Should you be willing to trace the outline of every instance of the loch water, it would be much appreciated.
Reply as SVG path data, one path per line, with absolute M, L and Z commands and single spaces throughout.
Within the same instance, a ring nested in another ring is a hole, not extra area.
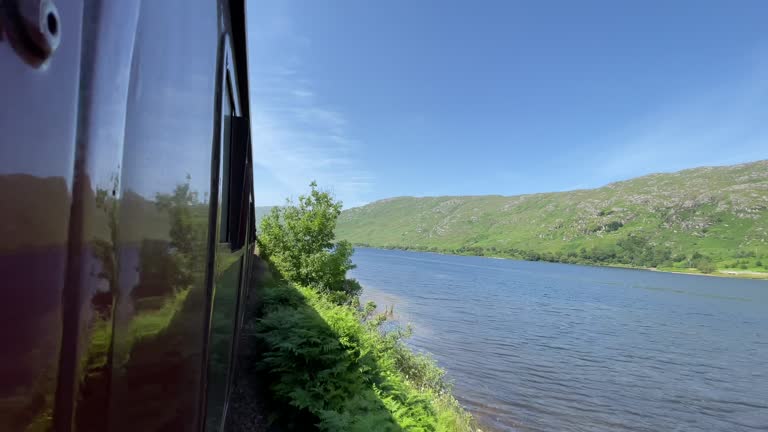
M 363 298 L 375 300 L 381 307 L 393 305 L 397 322 L 411 324 L 415 334 L 407 341 L 414 349 L 430 353 L 447 372 L 460 402 L 489 430 L 536 431 L 768 431 L 768 281 L 734 279 L 633 270 L 363 248 L 357 248 L 353 260 L 358 267 L 350 274 L 364 285 Z

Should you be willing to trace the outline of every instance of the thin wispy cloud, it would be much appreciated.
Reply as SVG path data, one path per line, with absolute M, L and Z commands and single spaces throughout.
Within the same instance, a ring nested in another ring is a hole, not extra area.
M 698 166 L 732 164 L 768 158 L 768 94 L 767 63 L 757 61 L 754 70 L 704 89 L 695 95 L 668 101 L 666 105 L 633 122 L 612 136 L 605 138 L 604 146 L 608 151 L 596 157 L 597 177 L 602 181 L 611 181 L 646 174 L 650 166 L 656 171 L 673 171 Z
M 430 20 L 434 7 L 413 8 L 409 1 L 373 8 L 351 3 L 339 8 L 316 2 L 258 0 L 249 10 L 249 54 L 252 94 L 257 197 L 259 204 L 276 204 L 304 192 L 311 179 L 335 191 L 348 207 L 381 198 L 406 195 L 465 195 L 530 193 L 599 187 L 608 183 L 656 172 L 668 172 L 705 165 L 726 165 L 768 158 L 768 41 L 753 6 L 646 5 L 629 8 L 579 8 L 566 20 L 542 5 L 503 2 L 479 9 L 471 5 L 441 9 L 441 20 Z M 509 25 L 510 17 L 530 16 L 516 25 Z
M 347 119 L 339 110 L 321 103 L 309 77 L 303 73 L 300 51 L 311 42 L 294 31 L 289 20 L 277 13 L 265 22 L 251 26 L 251 79 L 251 108 L 254 157 L 255 192 L 257 205 L 271 205 L 282 204 L 286 198 L 294 198 L 307 191 L 309 182 L 316 180 L 321 187 L 331 191 L 349 207 L 364 204 L 363 196 L 371 188 L 371 175 L 362 166 L 355 153 L 361 148 L 350 134 Z

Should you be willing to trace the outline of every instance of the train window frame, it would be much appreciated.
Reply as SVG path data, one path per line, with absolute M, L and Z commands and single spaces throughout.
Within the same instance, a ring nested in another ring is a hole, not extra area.
M 240 312 L 243 278 L 243 267 L 247 264 L 243 254 L 239 251 L 231 249 L 232 231 L 229 225 L 229 217 L 232 200 L 228 197 L 232 181 L 230 174 L 231 160 L 236 159 L 238 155 L 231 155 L 232 141 L 232 119 L 242 117 L 239 89 L 231 41 L 229 34 L 224 34 L 221 43 L 221 57 L 217 70 L 214 120 L 215 126 L 214 139 L 212 145 L 211 174 L 211 190 L 209 220 L 208 252 L 210 257 L 206 273 L 206 307 L 204 351 L 202 366 L 204 377 L 202 381 L 200 404 L 201 412 L 199 430 L 209 430 L 211 410 L 210 400 L 212 345 L 214 338 L 213 325 L 214 325 L 216 298 L 219 294 L 220 272 L 219 261 L 223 255 L 239 255 L 240 269 L 236 284 L 235 307 L 232 323 L 229 358 L 231 363 L 234 355 L 235 339 L 237 335 L 237 317 Z M 223 422 L 214 428 L 218 431 L 222 429 L 226 415 L 229 396 L 231 392 L 233 365 L 229 364 L 224 375 L 224 397 L 222 410 L 213 422 Z
M 231 45 L 228 36 L 225 40 L 223 66 L 222 87 L 223 95 L 220 107 L 222 111 L 220 121 L 221 132 L 219 154 L 219 177 L 218 186 L 219 198 L 217 203 L 219 207 L 217 224 L 218 228 L 218 244 L 229 244 L 232 251 L 240 249 L 245 243 L 245 233 L 243 229 L 243 209 L 245 205 L 245 198 L 246 182 L 249 178 L 247 172 L 250 167 L 248 149 L 250 142 L 250 125 L 248 119 L 243 116 L 237 89 L 239 89 Z M 230 103 L 230 109 L 231 115 L 227 116 L 224 112 L 224 103 Z

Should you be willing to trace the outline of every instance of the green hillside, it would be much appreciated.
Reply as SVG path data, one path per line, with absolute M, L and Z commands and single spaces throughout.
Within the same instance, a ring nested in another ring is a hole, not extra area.
M 358 245 L 510 257 L 537 260 L 637 266 L 684 270 L 695 268 L 706 273 L 718 270 L 739 273 L 765 272 L 768 261 L 768 160 L 739 165 L 696 168 L 668 174 L 654 174 L 610 184 L 597 189 L 513 196 L 484 196 L 402 197 L 387 199 L 344 211 L 339 219 L 337 236 Z
M 261 220 L 270 213 L 273 207 L 274 206 L 255 206 L 255 222 L 257 227 L 259 227 L 261 223 Z

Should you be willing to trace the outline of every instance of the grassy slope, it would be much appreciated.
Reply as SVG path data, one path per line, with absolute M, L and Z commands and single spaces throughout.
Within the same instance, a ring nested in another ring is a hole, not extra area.
M 479 247 L 489 251 L 513 248 L 541 252 L 576 252 L 583 248 L 609 248 L 630 234 L 646 236 L 654 244 L 670 248 L 674 254 L 691 254 L 696 251 L 711 256 L 719 269 L 734 268 L 741 270 L 764 271 L 765 267 L 756 266 L 757 261 L 768 261 L 768 236 L 768 160 L 732 166 L 696 168 L 669 174 L 655 174 L 615 183 L 596 189 L 506 197 L 502 196 L 404 197 L 383 200 L 345 211 L 339 219 L 337 236 L 355 243 L 383 247 L 404 247 L 450 251 L 463 247 Z M 611 232 L 610 222 L 623 224 L 616 230 Z M 739 259 L 743 253 L 754 253 L 755 257 Z

